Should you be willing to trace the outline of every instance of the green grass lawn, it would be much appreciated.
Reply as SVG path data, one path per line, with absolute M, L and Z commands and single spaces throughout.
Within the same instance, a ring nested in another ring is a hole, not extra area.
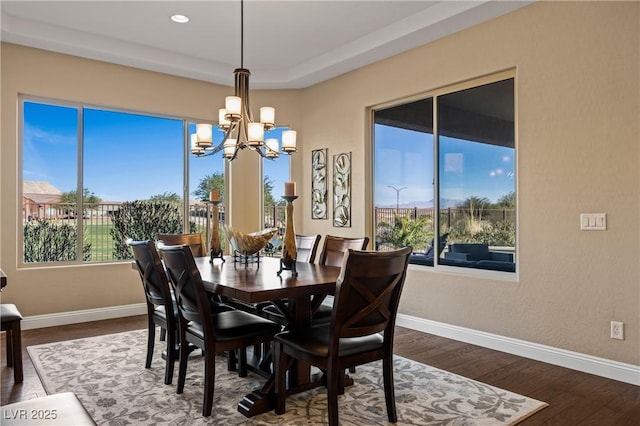
M 106 261 L 113 260 L 113 240 L 110 231 L 114 226 L 110 223 L 103 224 L 94 224 L 86 225 L 84 228 L 85 237 L 86 241 L 91 243 L 91 261 Z

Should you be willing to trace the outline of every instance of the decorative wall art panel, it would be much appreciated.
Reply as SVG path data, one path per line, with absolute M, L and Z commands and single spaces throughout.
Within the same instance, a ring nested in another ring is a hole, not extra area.
M 327 219 L 327 149 L 312 150 L 312 219 Z
M 334 155 L 333 193 L 334 203 L 333 225 L 336 227 L 351 227 L 351 152 Z

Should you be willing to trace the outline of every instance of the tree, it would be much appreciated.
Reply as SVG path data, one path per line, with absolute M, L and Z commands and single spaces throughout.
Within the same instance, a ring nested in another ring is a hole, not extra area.
M 209 199 L 211 190 L 218 190 L 220 193 L 220 201 L 224 204 L 224 174 L 219 172 L 215 172 L 211 175 L 206 176 L 200 180 L 198 187 L 192 194 L 198 199 L 202 201 L 208 201 Z M 283 201 L 276 202 L 273 196 L 273 180 L 267 176 L 264 177 L 264 206 L 275 205 L 284 205 Z
M 75 215 L 76 211 L 75 206 L 77 202 L 77 190 L 72 190 L 63 193 L 60 197 L 60 201 L 64 204 L 68 204 L 68 206 L 64 206 L 65 213 L 69 215 Z M 88 209 L 94 208 L 103 201 L 87 188 L 84 188 L 83 193 L 83 214 Z
M 511 192 L 503 196 L 498 200 L 496 204 L 498 207 L 507 208 L 515 208 L 516 206 L 516 197 L 515 192 Z
M 264 194 L 264 205 L 267 206 L 280 205 L 284 205 L 284 201 L 282 200 L 276 202 L 273 196 L 273 180 L 268 176 L 264 176 L 264 189 L 263 187 Z
M 163 192 L 165 193 L 153 195 L 149 199 L 149 201 L 155 201 L 160 202 L 180 204 L 182 200 L 180 196 L 174 192 Z
M 210 192 L 214 189 L 220 191 L 220 201 L 224 204 L 224 174 L 220 172 L 215 172 L 211 175 L 208 175 L 201 179 L 199 183 L 198 188 L 192 193 L 198 200 L 203 201 L 209 201 L 210 196 Z

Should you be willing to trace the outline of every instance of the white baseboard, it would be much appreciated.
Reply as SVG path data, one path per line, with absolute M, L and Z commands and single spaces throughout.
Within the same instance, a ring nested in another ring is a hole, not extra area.
M 568 368 L 628 383 L 640 386 L 640 366 L 637 366 L 548 346 L 493 334 L 402 314 L 398 314 L 397 325 L 411 329 L 460 341 Z M 146 314 L 146 307 L 144 303 L 136 304 L 32 316 L 24 317 L 21 328 L 25 330 L 130 316 Z
M 24 330 L 47 327 L 72 324 L 93 321 L 116 318 L 146 314 L 147 310 L 145 303 L 135 304 L 75 311 L 73 311 L 23 317 L 21 328 Z
M 403 327 L 484 347 L 552 364 L 640 386 L 640 366 L 633 365 L 548 346 L 493 334 L 402 314 L 398 314 L 396 324 Z

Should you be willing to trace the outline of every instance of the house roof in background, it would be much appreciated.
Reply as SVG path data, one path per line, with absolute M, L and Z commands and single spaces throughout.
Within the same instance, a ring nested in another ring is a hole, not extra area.
M 45 181 L 23 181 L 23 192 L 25 195 L 30 194 L 49 195 L 53 195 L 58 196 L 62 194 L 60 190 L 50 183 Z
M 244 67 L 251 69 L 252 88 L 304 88 L 478 24 L 532 3 L 528 0 L 516 1 L 428 1 L 424 0 L 412 1 L 322 1 L 304 0 L 272 1 L 246 0 L 244 7 Z M 0 2 L 1 16 L 1 39 L 7 42 L 232 86 L 234 69 L 240 67 L 240 1 L 16 1 L 4 0 Z M 177 13 L 189 16 L 191 21 L 186 24 L 171 23 L 170 16 Z

